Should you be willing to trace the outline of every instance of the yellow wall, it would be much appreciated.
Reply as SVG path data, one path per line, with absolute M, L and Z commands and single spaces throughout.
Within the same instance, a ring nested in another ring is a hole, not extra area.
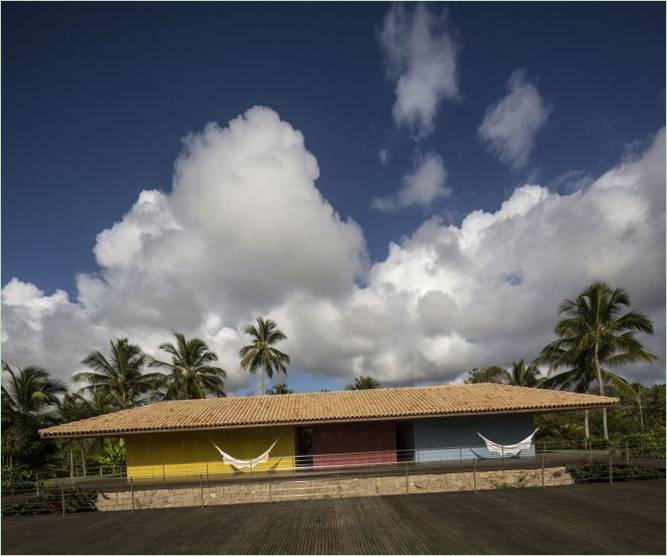
M 136 479 L 163 479 L 171 479 L 191 475 L 206 475 L 210 476 L 238 472 L 232 467 L 223 463 L 222 457 L 212 444 L 213 441 L 228 454 L 238 459 L 249 459 L 257 457 L 267 450 L 278 437 L 278 442 L 271 452 L 268 462 L 254 466 L 253 472 L 266 471 L 270 469 L 283 470 L 294 469 L 295 433 L 293 427 L 263 427 L 231 430 L 184 432 L 174 432 L 130 435 L 126 437 L 128 477 Z M 244 468 L 241 472 L 250 473 L 250 468 Z

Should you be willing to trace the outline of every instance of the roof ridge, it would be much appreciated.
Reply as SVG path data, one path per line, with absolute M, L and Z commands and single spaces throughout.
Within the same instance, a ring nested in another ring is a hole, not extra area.
M 489 386 L 502 386 L 497 384 L 489 383 L 467 384 L 448 383 L 446 384 L 435 384 L 400 386 L 386 386 L 378 388 L 366 389 L 351 389 L 293 392 L 279 395 L 265 394 L 241 395 L 237 396 L 233 395 L 229 396 L 197 399 L 185 400 L 164 400 L 161 402 L 172 402 L 181 401 L 196 402 L 230 399 L 237 399 L 276 398 L 284 398 L 288 396 L 311 395 L 319 395 L 367 392 L 394 391 L 403 391 L 411 389 L 445 388 L 475 386 L 482 384 Z

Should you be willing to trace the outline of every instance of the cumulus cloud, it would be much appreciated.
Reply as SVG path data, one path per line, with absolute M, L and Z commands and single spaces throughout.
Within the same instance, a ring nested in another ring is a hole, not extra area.
M 164 234 L 168 230 L 179 228 L 172 215 L 169 206 L 167 197 L 161 192 L 154 190 L 141 192 L 136 203 L 122 221 L 115 224 L 110 229 L 100 232 L 97 237 L 94 252 L 98 263 L 105 268 L 128 266 L 142 250 L 145 243 Z
M 429 152 L 418 159 L 416 166 L 412 173 L 404 176 L 400 190 L 394 194 L 386 197 L 375 197 L 371 203 L 372 208 L 385 212 L 392 212 L 404 208 L 415 206 L 426 208 L 439 198 L 451 195 L 451 189 L 446 186 L 447 175 L 443 159 L 437 153 Z
M 357 288 L 344 306 L 305 298 L 282 307 L 280 316 L 296 330 L 292 347 L 305 358 L 308 367 L 339 374 L 341 361 L 346 361 L 346 372 L 372 374 L 389 383 L 412 383 L 441 380 L 460 380 L 467 367 L 496 364 L 507 365 L 522 357 L 533 358 L 551 338 L 560 300 L 575 294 L 592 281 L 600 278 L 630 290 L 634 308 L 648 314 L 656 324 L 656 336 L 643 338 L 648 348 L 664 358 L 664 294 L 665 264 L 664 253 L 665 135 L 663 129 L 642 157 L 625 161 L 600 177 L 586 189 L 564 196 L 537 185 L 523 185 L 495 212 L 472 211 L 459 226 L 448 226 L 433 217 L 399 244 L 391 243 L 387 259 L 372 266 L 367 287 Z M 658 366 L 623 370 L 630 376 L 653 380 L 664 378 Z
M 664 359 L 665 305 L 665 130 L 661 130 L 644 152 L 623 160 L 586 187 L 565 196 L 533 183 L 518 188 L 495 212 L 473 211 L 456 227 L 431 217 L 400 242 L 390 244 L 387 258 L 368 264 L 362 231 L 352 220 L 341 218 L 316 189 L 317 161 L 306 149 L 302 135 L 268 108 L 254 108 L 222 128 L 214 124 L 189 137 L 176 164 L 173 186 L 169 192 L 143 191 L 135 205 L 113 227 L 99 234 L 95 250 L 100 272 L 78 276 L 76 300 L 61 291 L 49 294 L 16 277 L 2 287 L 2 357 L 16 365 L 41 364 L 62 378 L 69 378 L 88 351 L 105 348 L 110 338 L 127 335 L 152 355 L 174 330 L 201 336 L 220 355 L 222 364 L 230 371 L 229 390 L 245 387 L 250 379 L 239 370 L 237 352 L 245 340 L 241 329 L 258 313 L 276 319 L 289 338 L 282 347 L 292 356 L 293 368 L 348 381 L 355 373 L 371 374 L 388 385 L 459 380 L 470 367 L 492 364 L 507 365 L 520 357 L 532 358 L 551 337 L 558 303 L 598 278 L 629 289 L 635 308 L 648 314 L 656 323 L 656 336 L 646 339 L 646 346 Z M 655 367 L 628 369 L 627 374 L 646 379 L 663 379 L 662 369 Z
M 62 291 L 46 298 L 33 286 L 14 279 L 3 288 L 3 325 L 7 338 L 2 348 L 11 359 L 17 355 L 15 347 L 23 341 L 26 350 L 34 340 L 34 360 L 68 375 L 86 352 L 100 347 L 98 335 L 84 334 L 71 346 L 79 358 L 64 365 L 39 348 L 39 343 L 57 332 L 44 324 L 49 318 L 90 322 L 103 330 L 104 342 L 116 335 L 125 334 L 149 347 L 165 340 L 165 335 L 175 330 L 205 334 L 220 348 L 232 342 L 237 325 L 267 311 L 297 292 L 334 300 L 348 294 L 367 266 L 363 233 L 355 222 L 341 218 L 314 186 L 320 172 L 315 158 L 305 147 L 303 135 L 268 108 L 255 107 L 222 128 L 215 124 L 185 138 L 183 151 L 175 165 L 172 192 L 144 191 L 122 220 L 98 234 L 94 252 L 101 271 L 77 276 L 77 301 L 71 302 Z M 34 339 L 19 333 L 19 328 L 27 333 L 34 327 L 42 330 Z M 237 365 L 233 353 L 228 363 L 233 367 Z
M 529 156 L 534 146 L 536 135 L 540 129 L 547 121 L 550 111 L 541 96 L 536 86 L 528 81 L 524 69 L 514 70 L 507 83 L 507 94 L 487 108 L 484 118 L 478 129 L 480 137 L 487 142 L 492 151 L 504 162 L 516 167 L 524 166 L 528 162 Z
M 423 4 L 417 4 L 413 11 L 409 11 L 401 4 L 395 3 L 386 15 L 379 36 L 380 43 L 385 57 L 388 75 L 395 84 L 395 102 L 393 108 L 393 117 L 396 125 L 410 129 L 416 137 L 426 136 L 432 131 L 438 107 L 443 99 L 456 97 L 458 93 L 457 59 L 458 47 L 448 27 L 446 11 L 435 15 Z

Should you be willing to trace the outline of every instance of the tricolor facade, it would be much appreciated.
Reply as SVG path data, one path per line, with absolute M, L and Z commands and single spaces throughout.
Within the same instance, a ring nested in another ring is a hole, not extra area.
M 472 384 L 352 391 L 324 392 L 161 402 L 43 429 L 41 435 L 47 438 L 80 437 L 122 437 L 126 439 L 128 476 L 137 479 L 176 479 L 188 476 L 210 476 L 244 472 L 289 471 L 300 468 L 384 464 L 406 461 L 427 462 L 499 457 L 488 450 L 480 435 L 501 444 L 515 444 L 530 436 L 534 430 L 533 417 L 538 413 L 606 407 L 618 403 L 618 398 L 491 384 Z M 224 461 L 220 450 L 238 460 L 253 460 L 271 448 L 267 461 L 240 469 Z M 528 442 L 519 457 L 534 456 L 533 445 Z

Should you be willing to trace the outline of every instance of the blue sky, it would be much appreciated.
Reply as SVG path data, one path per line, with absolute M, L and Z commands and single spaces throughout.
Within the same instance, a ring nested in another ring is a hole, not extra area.
M 313 185 L 342 218 L 356 221 L 363 235 L 368 268 L 387 260 L 391 242 L 401 245 L 435 215 L 441 227 L 457 226 L 476 209 L 494 214 L 518 187 L 533 183 L 565 196 L 585 187 L 629 156 L 644 153 L 665 122 L 665 6 L 660 3 L 527 4 L 523 3 L 450 3 L 446 8 L 446 36 L 455 46 L 455 94 L 444 94 L 436 104 L 431 131 L 421 138 L 392 116 L 396 82 L 386 70 L 390 61 L 381 37 L 391 5 L 383 3 L 349 4 L 55 4 L 5 3 L 2 7 L 2 286 L 14 278 L 34 285 L 48 297 L 60 288 L 68 293 L 70 308 L 79 307 L 75 275 L 85 273 L 110 281 L 93 253 L 97 234 L 119 222 L 146 189 L 171 192 L 174 162 L 182 149 L 182 138 L 215 120 L 221 127 L 255 105 L 269 107 L 304 136 L 306 149 L 316 157 L 320 173 Z M 542 119 L 528 135 L 528 154 L 518 164 L 503 158 L 479 130 L 486 113 L 508 93 L 508 79 L 519 69 L 519 89 L 533 91 Z M 372 206 L 373 198 L 391 198 L 428 153 L 435 153 L 446 175 L 435 198 L 382 211 Z M 330 363 L 298 356 L 299 368 L 317 374 L 317 379 L 301 375 L 303 385 L 344 383 L 351 372 L 319 371 Z M 129 330 L 137 324 L 87 314 L 91 326 L 108 326 L 107 331 Z M 408 381 L 453 379 L 455 375 L 412 372 Z M 219 317 L 231 330 L 239 324 L 226 305 Z M 255 308 L 269 311 L 288 311 L 277 298 Z M 27 346 L 15 351 L 16 357 L 44 357 Z M 359 287 L 372 282 L 372 274 L 356 273 L 354 283 Z M 474 345 L 484 333 L 473 330 L 460 334 Z M 395 371 L 378 374 L 388 383 L 404 381 Z M 432 18 L 441 17 L 441 4 L 426 8 Z M 22 329 L 13 319 L 3 322 L 10 331 Z M 363 368 L 380 369 L 382 359 L 378 352 L 374 363 Z M 382 163 L 378 152 L 386 148 L 388 160 Z M 527 271 L 516 270 L 519 283 Z M 664 211 L 656 225 L 664 227 Z

